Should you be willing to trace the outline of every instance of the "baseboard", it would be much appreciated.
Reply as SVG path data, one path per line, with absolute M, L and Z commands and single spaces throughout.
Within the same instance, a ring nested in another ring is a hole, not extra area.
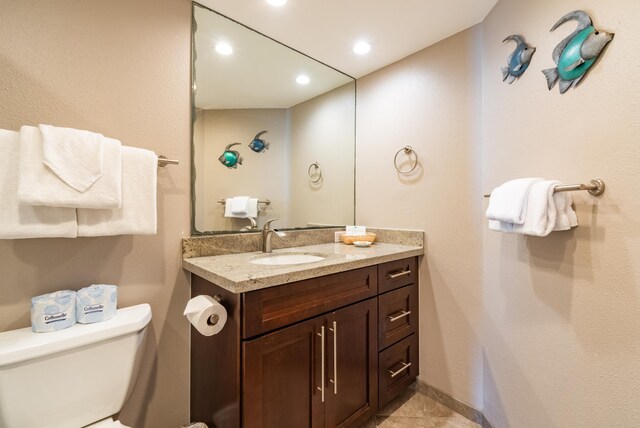
M 493 428 L 493 427 L 482 412 L 463 402 L 458 400 L 438 389 L 418 379 L 416 382 L 417 386 L 417 391 L 422 394 L 445 406 L 468 419 L 480 425 L 484 428 Z

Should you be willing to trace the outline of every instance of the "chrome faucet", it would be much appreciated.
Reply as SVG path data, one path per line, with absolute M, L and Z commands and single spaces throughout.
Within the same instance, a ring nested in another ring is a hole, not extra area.
M 284 233 L 270 228 L 271 223 L 278 220 L 277 218 L 266 221 L 262 229 L 262 252 L 268 253 L 272 253 L 272 247 L 271 240 L 273 233 L 281 237 L 287 235 Z

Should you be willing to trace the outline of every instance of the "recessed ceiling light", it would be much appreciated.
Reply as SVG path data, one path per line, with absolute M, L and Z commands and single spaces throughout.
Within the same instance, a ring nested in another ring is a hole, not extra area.
M 229 55 L 233 53 L 233 49 L 228 43 L 222 42 L 220 42 L 215 45 L 215 49 L 219 54 L 224 55 Z
M 304 75 L 299 75 L 298 77 L 297 75 L 296 81 L 298 84 L 305 85 L 309 83 L 310 83 L 310 79 L 308 76 Z
M 287 0 L 266 0 L 269 4 L 276 7 L 280 7 L 286 4 Z
M 353 50 L 356 54 L 361 55 L 363 55 L 367 53 L 371 50 L 371 48 L 370 44 L 364 41 L 359 41 L 354 45 Z

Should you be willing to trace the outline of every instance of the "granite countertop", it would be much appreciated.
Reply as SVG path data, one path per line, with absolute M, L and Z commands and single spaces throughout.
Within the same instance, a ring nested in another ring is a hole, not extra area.
M 252 264 L 249 259 L 267 255 L 259 251 L 235 254 L 187 258 L 183 259 L 183 268 L 188 271 L 235 293 L 242 293 L 307 279 L 364 267 L 424 254 L 424 248 L 420 246 L 413 246 L 376 242 L 371 247 L 361 248 L 340 243 L 327 243 L 274 250 L 272 254 L 301 253 L 317 253 L 327 255 L 326 259 L 316 262 L 294 265 L 283 265 L 273 266 Z

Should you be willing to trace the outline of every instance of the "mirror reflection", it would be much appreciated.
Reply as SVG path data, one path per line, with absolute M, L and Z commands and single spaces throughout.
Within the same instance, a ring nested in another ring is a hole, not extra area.
M 270 219 L 279 218 L 272 226 L 279 228 L 319 227 L 354 224 L 355 80 L 346 75 L 204 7 L 194 4 L 194 51 L 193 55 L 194 91 L 192 216 L 194 233 L 210 233 L 254 231 Z

